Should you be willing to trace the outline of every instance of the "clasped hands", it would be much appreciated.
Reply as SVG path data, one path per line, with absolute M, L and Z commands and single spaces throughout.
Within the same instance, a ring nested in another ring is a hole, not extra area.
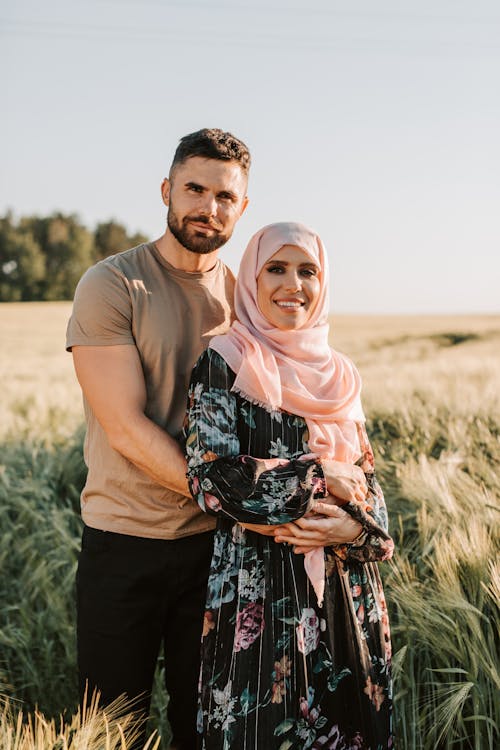
M 327 497 L 315 500 L 311 510 L 297 521 L 279 525 L 241 524 L 244 528 L 269 536 L 274 536 L 276 542 L 293 544 L 296 554 L 303 554 L 317 547 L 351 542 L 362 532 L 362 525 L 339 506 L 347 502 L 361 501 L 366 498 L 368 489 L 365 475 L 361 468 L 351 464 L 329 459 L 322 459 L 321 463 L 329 494 Z

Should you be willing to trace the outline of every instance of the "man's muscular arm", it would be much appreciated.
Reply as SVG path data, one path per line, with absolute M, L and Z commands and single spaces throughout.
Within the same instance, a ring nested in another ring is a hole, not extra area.
M 72 346 L 72 352 L 76 374 L 85 397 L 92 408 L 112 447 L 161 485 L 186 496 L 190 495 L 186 478 L 186 462 L 182 449 L 170 435 L 145 416 L 144 411 L 146 404 L 146 386 L 138 352 L 133 345 L 115 345 L 111 346 Z

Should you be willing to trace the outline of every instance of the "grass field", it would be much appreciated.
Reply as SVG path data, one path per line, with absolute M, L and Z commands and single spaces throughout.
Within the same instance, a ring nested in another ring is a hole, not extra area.
M 334 317 L 330 343 L 353 357 L 362 373 L 364 403 L 380 479 L 385 490 L 397 552 L 393 563 L 382 566 L 391 612 L 395 657 L 395 686 L 397 737 L 399 750 L 490 750 L 500 745 L 500 670 L 498 661 L 500 585 L 499 568 L 500 428 L 500 316 L 462 317 Z M 7 743 L 6 737 L 15 738 L 16 700 L 24 701 L 25 713 L 37 706 L 49 717 L 75 710 L 73 581 L 79 537 L 78 496 L 85 475 L 81 457 L 82 404 L 70 357 L 64 350 L 64 333 L 71 306 L 66 303 L 0 304 L 1 379 L 0 442 L 0 692 L 10 696 L 11 706 L 0 715 L 0 747 L 18 750 L 36 746 Z M 154 722 L 165 737 L 164 695 L 156 692 Z M 116 748 L 127 745 L 116 733 Z M 54 745 L 40 740 L 40 750 Z
M 474 387 L 479 381 L 490 382 L 490 368 L 498 365 L 500 354 L 500 316 L 427 317 L 423 316 L 335 316 L 331 326 L 331 344 L 354 358 L 364 377 L 364 401 L 382 396 L 387 384 L 399 393 L 405 393 L 416 363 L 432 362 L 433 375 L 458 387 Z M 83 418 L 81 394 L 73 372 L 71 356 L 65 352 L 65 332 L 72 305 L 66 302 L 49 303 L 0 303 L 0 338 L 3 354 L 0 363 L 0 381 L 3 395 L 0 406 L 0 437 L 17 429 L 40 434 L 40 425 L 49 426 L 62 431 L 72 430 Z M 465 335 L 467 346 L 452 347 L 453 340 L 445 336 Z M 468 370 L 451 372 L 456 358 Z
M 71 355 L 65 352 L 65 331 L 71 308 L 70 303 L 0 303 L 0 339 L 3 353 L 0 362 L 0 381 L 3 395 L 0 406 L 0 437 L 12 432 L 20 431 L 25 435 L 27 430 L 35 436 L 48 427 L 68 433 L 75 429 L 83 418 L 81 394 L 74 374 Z

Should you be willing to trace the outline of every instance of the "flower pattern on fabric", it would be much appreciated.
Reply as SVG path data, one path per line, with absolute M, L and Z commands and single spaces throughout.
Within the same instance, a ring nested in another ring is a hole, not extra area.
M 232 713 L 237 700 L 232 694 L 232 684 L 230 680 L 222 691 L 214 688 L 213 693 L 213 698 L 215 707 L 211 714 L 211 722 L 215 728 L 219 728 L 226 731 L 230 724 L 236 721 Z
M 286 693 L 288 680 L 286 679 L 290 677 L 291 671 L 292 663 L 288 656 L 285 654 L 280 661 L 276 661 L 274 665 L 272 691 L 272 703 L 282 703 Z
M 237 614 L 235 635 L 233 649 L 235 653 L 243 649 L 248 649 L 260 635 L 264 627 L 263 609 L 262 604 L 254 603 L 250 603 L 241 611 Z
M 217 516 L 203 630 L 198 725 L 201 750 L 235 750 L 245 746 L 277 750 L 389 750 L 393 745 L 391 729 L 391 651 L 387 609 L 376 561 L 389 557 L 392 551 L 383 496 L 375 477 L 371 450 L 362 425 L 363 466 L 370 490 L 366 503 L 344 508 L 361 521 L 366 535 L 357 545 L 337 545 L 325 548 L 325 605 L 320 609 L 304 569 L 303 556 L 294 554 L 292 546 L 274 543 L 274 538 L 245 529 L 239 523 L 280 523 L 298 519 L 308 510 L 311 498 L 326 496 L 326 486 L 319 461 L 308 453 L 306 422 L 300 417 L 282 412 L 269 412 L 231 391 L 234 375 L 219 355 L 209 350 L 203 354 L 193 372 L 186 422 L 186 450 L 190 488 L 201 509 Z
M 366 682 L 366 686 L 364 690 L 365 694 L 368 696 L 375 707 L 378 712 L 381 706 L 385 699 L 384 693 L 384 689 L 382 685 L 372 683 L 371 677 L 368 675 Z
M 251 602 L 255 602 L 259 599 L 264 597 L 265 589 L 265 583 L 263 565 L 261 561 L 256 560 L 255 565 L 249 569 L 240 569 L 238 572 L 238 591 L 243 598 Z
M 204 618 L 202 634 L 203 638 L 209 634 L 210 630 L 214 629 L 216 625 L 213 613 L 209 611 L 204 612 Z
M 319 626 L 319 618 L 314 609 L 310 608 L 305 608 L 302 612 L 301 618 L 296 628 L 298 649 L 302 653 L 306 655 L 317 648 L 320 639 Z

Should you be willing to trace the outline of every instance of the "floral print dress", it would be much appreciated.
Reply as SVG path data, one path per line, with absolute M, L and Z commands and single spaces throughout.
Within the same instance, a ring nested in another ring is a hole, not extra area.
M 366 504 L 352 503 L 342 506 L 362 523 L 364 532 L 356 543 L 325 548 L 326 577 L 324 603 L 321 608 L 305 572 L 303 556 L 294 554 L 292 547 L 242 527 L 240 523 L 280 524 L 298 519 L 307 511 L 312 498 L 326 496 L 325 482 L 319 461 L 308 454 L 306 420 L 280 411 L 268 411 L 231 391 L 235 376 L 219 354 L 210 349 L 201 356 L 192 374 L 185 430 L 189 480 L 192 494 L 203 510 L 218 517 L 208 588 L 202 639 L 198 730 L 201 750 L 307 750 L 383 750 L 393 747 L 391 724 L 391 647 L 386 605 L 376 562 L 391 557 L 393 544 L 388 534 L 384 499 L 374 475 L 372 453 L 362 425 L 359 429 L 364 454 L 360 464 L 368 477 L 369 493 Z

